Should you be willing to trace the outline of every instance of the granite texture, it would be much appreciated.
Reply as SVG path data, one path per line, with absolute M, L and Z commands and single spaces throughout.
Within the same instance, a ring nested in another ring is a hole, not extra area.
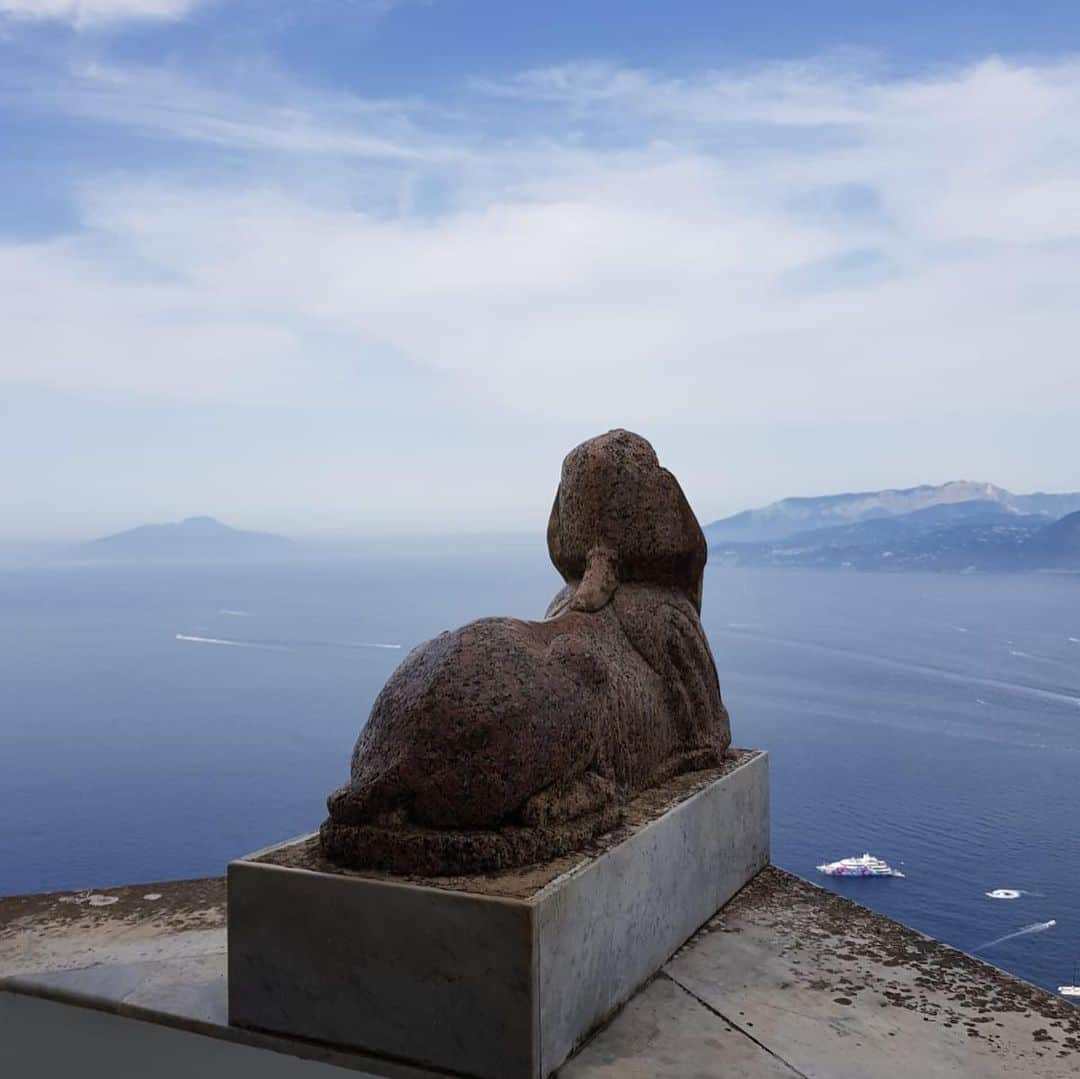
M 442 635 L 412 651 L 383 688 L 354 749 L 349 783 L 332 794 L 320 838 L 327 856 L 348 866 L 430 875 L 482 872 L 546 860 L 576 849 L 619 825 L 627 799 L 675 774 L 717 766 L 732 738 L 714 663 L 699 617 L 706 544 L 703 533 L 674 476 L 660 465 L 648 441 L 619 429 L 583 443 L 566 457 L 548 528 L 549 553 L 567 584 L 554 599 L 543 622 L 488 617 Z

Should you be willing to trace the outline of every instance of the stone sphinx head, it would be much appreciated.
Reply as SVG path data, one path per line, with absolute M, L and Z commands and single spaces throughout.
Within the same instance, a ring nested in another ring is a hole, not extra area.
M 325 854 L 348 866 L 424 875 L 459 874 L 505 868 L 554 857 L 581 846 L 619 823 L 626 800 L 677 773 L 717 766 L 731 740 L 713 661 L 699 618 L 706 545 L 703 533 L 674 476 L 660 465 L 652 447 L 642 437 L 617 429 L 581 444 L 566 457 L 548 526 L 550 558 L 566 582 L 542 621 L 485 617 L 414 648 L 380 693 L 353 752 L 350 781 L 328 798 L 329 816 L 319 833 Z
M 687 596 L 699 611 L 707 549 L 705 537 L 675 477 L 660 465 L 653 447 L 642 437 L 619 428 L 581 444 L 565 458 L 547 529 L 548 549 L 556 569 L 575 590 L 570 605 L 573 610 L 596 612 L 609 602 L 620 582 L 635 582 L 677 589 Z

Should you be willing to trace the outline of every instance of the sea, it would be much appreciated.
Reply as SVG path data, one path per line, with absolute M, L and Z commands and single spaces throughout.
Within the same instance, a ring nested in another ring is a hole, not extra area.
M 542 547 L 501 538 L 440 548 L 404 547 L 276 564 L 161 566 L 66 564 L 0 568 L 0 895 L 220 875 L 228 859 L 318 827 L 328 791 L 345 781 L 352 746 L 381 685 L 413 646 L 468 619 L 496 613 L 539 618 L 560 583 Z M 767 749 L 770 758 L 773 859 L 778 865 L 1051 990 L 1080 979 L 1080 576 L 883 573 L 715 568 L 707 570 L 703 619 L 715 656 L 737 746 Z M 844 880 L 819 875 L 818 864 L 869 851 L 904 872 L 904 878 Z M 1019 894 L 1009 900 L 987 896 L 1000 888 Z

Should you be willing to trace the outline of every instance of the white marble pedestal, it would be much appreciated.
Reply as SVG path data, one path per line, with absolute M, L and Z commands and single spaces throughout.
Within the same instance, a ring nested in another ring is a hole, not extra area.
M 232 862 L 228 872 L 229 1019 L 232 1024 L 348 1048 L 480 1079 L 541 1079 L 555 1070 L 592 1030 L 632 995 L 689 937 L 769 861 L 768 765 L 765 753 L 742 751 L 737 760 L 717 772 L 681 777 L 630 804 L 630 819 L 638 822 L 615 833 L 601 852 L 568 856 L 547 866 L 486 877 L 419 882 L 339 870 L 320 860 L 314 837 L 303 837 Z

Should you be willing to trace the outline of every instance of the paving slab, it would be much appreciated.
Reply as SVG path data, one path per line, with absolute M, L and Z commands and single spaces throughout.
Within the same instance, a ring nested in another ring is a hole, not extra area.
M 834 1079 L 890 1079 L 901 1074 L 936 1079 L 1029 1075 L 1056 1079 L 1080 1075 L 1080 1008 L 1000 970 L 793 876 L 772 869 L 760 875 L 664 968 L 666 974 L 705 1005 L 774 1052 L 801 1075 Z
M 559 1071 L 559 1079 L 712 1079 L 798 1079 L 797 1072 L 725 1021 L 662 973 L 639 992 L 610 1024 Z
M 136 884 L 92 890 L 45 893 L 0 898 L 0 977 L 113 963 L 128 963 L 221 953 L 225 947 L 225 878 L 200 879 Z

